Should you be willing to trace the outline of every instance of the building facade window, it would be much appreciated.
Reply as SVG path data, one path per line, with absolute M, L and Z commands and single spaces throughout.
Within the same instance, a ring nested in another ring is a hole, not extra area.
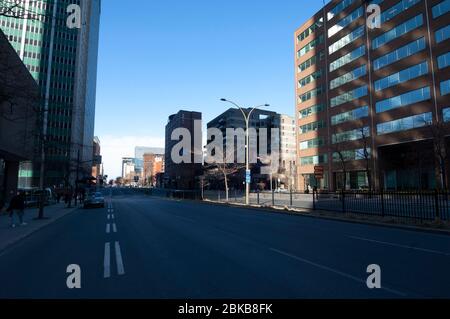
M 312 34 L 318 29 L 323 26 L 323 17 L 320 17 L 319 19 L 308 28 L 304 31 L 298 35 L 297 40 L 299 42 L 303 41 L 305 39 L 310 35 Z
M 301 95 L 299 97 L 300 102 L 305 102 L 323 93 L 323 89 L 322 87 L 318 87 Z
M 319 70 L 305 77 L 300 80 L 299 81 L 298 85 L 299 87 L 303 87 L 321 78 L 322 74 L 322 70 Z
M 333 8 L 327 13 L 327 19 L 328 21 L 332 19 L 333 17 L 337 15 L 341 12 L 346 8 L 352 4 L 356 0 L 343 0 Z
M 313 40 L 306 45 L 297 52 L 298 59 L 299 58 L 303 56 L 309 52 L 322 43 L 323 43 L 323 35 L 320 35 L 319 37 Z
M 329 46 L 329 53 L 330 55 L 336 52 L 357 39 L 363 36 L 365 32 L 365 27 L 364 25 L 357 28 L 351 32 L 340 39 Z
M 336 97 L 330 99 L 330 107 L 335 107 L 345 103 L 350 102 L 354 100 L 365 96 L 368 94 L 368 90 L 367 85 L 365 85 L 350 91 L 342 94 Z
M 308 69 L 310 67 L 314 65 L 319 61 L 323 60 L 324 56 L 324 52 L 322 51 L 318 54 L 316 55 L 302 63 L 298 66 L 298 71 L 299 73 L 304 71 Z
M 336 144 L 344 142 L 353 141 L 361 139 L 365 137 L 369 137 L 370 135 L 370 128 L 368 127 L 362 127 L 364 128 L 360 128 L 348 131 L 333 134 L 332 137 L 332 144 Z
M 438 67 L 439 69 L 443 69 L 449 66 L 450 64 L 450 52 L 448 52 L 438 57 Z
M 426 47 L 425 38 L 421 38 L 416 40 L 389 53 L 378 58 L 373 61 L 374 70 L 378 70 L 395 62 L 401 60 L 410 56 L 425 49 Z
M 448 108 L 444 108 L 443 111 L 443 121 L 446 122 L 450 122 L 450 107 L 446 107 Z
M 445 0 L 436 5 L 432 8 L 432 14 L 434 19 L 439 17 L 450 11 L 450 0 Z
M 421 63 L 408 68 L 401 71 L 375 81 L 375 90 L 378 91 L 400 84 L 416 78 L 426 74 L 428 74 L 428 63 L 425 61 Z
M 325 145 L 325 142 L 323 138 L 317 138 L 309 140 L 300 142 L 300 150 L 304 150 L 321 147 Z
M 379 113 L 391 110 L 397 108 L 428 100 L 431 98 L 430 89 L 429 87 L 424 87 L 417 90 L 412 91 L 380 101 L 376 103 L 376 109 L 377 113 Z
M 382 23 L 386 22 L 392 19 L 399 14 L 407 10 L 422 0 L 402 0 L 393 6 L 382 12 L 380 19 Z
M 360 7 L 339 21 L 333 26 L 328 30 L 328 36 L 329 38 L 336 34 L 337 33 L 342 30 L 354 21 L 356 20 L 364 14 L 364 10 L 363 7 Z
M 321 155 L 305 157 L 302 157 L 301 160 L 301 166 L 313 165 L 326 164 L 328 163 L 328 156 L 325 154 Z
M 445 81 L 444 81 L 440 83 L 440 90 L 441 96 L 442 96 L 446 95 L 450 93 L 450 79 Z
M 319 121 L 313 122 L 300 126 L 300 133 L 303 134 L 313 131 L 317 131 L 318 130 L 326 127 L 326 125 L 325 121 L 321 120 Z
M 319 104 L 315 105 L 299 111 L 299 115 L 300 119 L 306 118 L 314 114 L 320 113 L 321 112 L 325 110 L 325 105 L 323 104 Z
M 341 151 L 339 155 L 337 152 L 333 153 L 333 162 L 341 162 L 341 159 L 340 154 L 341 154 L 345 161 L 350 161 L 361 160 L 365 159 L 364 149 L 355 149 L 357 150 L 353 150 Z M 369 157 L 370 159 L 370 149 L 367 149 Z
M 437 43 L 440 43 L 446 40 L 450 37 L 450 25 L 448 25 L 440 29 L 435 32 L 435 38 Z
M 350 72 L 343 75 L 330 81 L 330 88 L 331 90 L 341 86 L 347 83 L 355 80 L 361 77 L 366 75 L 366 65 L 363 65 L 359 67 Z
M 341 57 L 330 63 L 330 72 L 332 72 L 353 61 L 365 55 L 365 48 L 364 44 L 353 51 Z
M 408 117 L 407 117 L 392 121 L 378 124 L 377 129 L 378 135 L 388 134 L 390 133 L 409 130 L 426 126 L 431 125 L 432 121 L 432 112 L 428 112 L 430 113 L 425 113 Z
M 374 50 L 393 40 L 423 25 L 423 15 L 421 14 L 403 23 L 384 33 L 377 37 L 372 41 L 372 46 Z
M 364 118 L 369 116 L 369 110 L 368 106 L 363 106 L 363 107 L 355 109 L 354 110 L 342 113 L 336 115 L 331 117 L 331 124 L 333 125 L 337 125 L 346 122 L 350 121 Z

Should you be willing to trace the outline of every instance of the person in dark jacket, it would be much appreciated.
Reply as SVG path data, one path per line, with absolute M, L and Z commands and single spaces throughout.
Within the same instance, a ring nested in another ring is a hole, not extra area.
M 23 221 L 25 206 L 25 197 L 23 193 L 17 193 L 11 200 L 8 208 L 7 211 L 11 220 L 11 227 L 16 227 L 16 225 L 14 221 L 14 214 L 17 214 L 21 226 L 26 226 L 27 224 Z

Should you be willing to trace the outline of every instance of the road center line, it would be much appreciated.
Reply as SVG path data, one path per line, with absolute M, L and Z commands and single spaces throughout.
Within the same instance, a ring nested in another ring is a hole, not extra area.
M 104 261 L 104 278 L 109 278 L 110 276 L 110 243 L 105 243 Z
M 106 233 L 109 234 L 110 232 L 110 226 L 109 222 L 106 226 Z
M 445 253 L 445 252 L 428 249 L 399 244 L 374 240 L 360 237 L 352 236 L 346 236 L 349 238 L 357 240 L 363 241 L 385 245 L 400 248 L 415 250 L 429 253 L 442 255 L 446 256 L 450 256 L 450 253 Z
M 120 246 L 119 242 L 115 242 L 115 251 L 116 257 L 117 269 L 118 275 L 124 275 L 125 273 L 122 257 Z
M 296 260 L 313 266 L 321 269 L 341 276 L 363 284 L 365 287 L 366 285 L 366 281 L 361 279 L 357 277 L 340 271 L 320 264 L 310 261 L 305 259 L 285 252 L 272 248 L 270 248 L 270 250 L 277 253 Z M 389 292 L 402 297 L 406 297 L 407 295 L 406 293 L 400 292 L 389 288 L 383 287 L 382 288 L 382 289 Z

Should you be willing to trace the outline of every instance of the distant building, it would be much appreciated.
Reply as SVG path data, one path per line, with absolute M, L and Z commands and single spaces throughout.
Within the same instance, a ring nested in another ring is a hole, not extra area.
M 296 142 L 296 131 L 295 120 L 293 116 L 283 115 L 277 114 L 274 121 L 274 126 L 280 128 L 280 153 L 279 174 L 278 178 L 285 188 L 295 188 L 296 180 L 296 155 L 297 151 Z
M 264 166 L 261 162 L 252 165 L 252 184 L 256 184 L 263 181 L 270 186 L 269 180 L 272 180 L 274 187 L 277 183 L 280 186 L 288 186 L 291 172 L 295 170 L 296 154 L 295 133 L 295 122 L 292 117 L 271 111 L 256 109 L 252 113 L 249 125 L 250 129 L 256 129 L 257 136 L 251 136 L 250 141 L 251 145 L 257 145 L 256 156 L 261 156 L 259 129 L 267 129 L 267 154 L 271 155 L 272 151 L 276 151 L 280 156 L 278 166 L 274 165 L 274 170 L 271 175 L 261 175 L 261 167 Z M 207 124 L 207 128 L 217 128 L 221 131 L 224 138 L 223 143 L 224 154 L 226 154 L 226 130 L 230 128 L 235 129 L 241 128 L 245 130 L 246 124 L 242 112 L 236 108 L 230 108 Z M 241 178 L 229 178 L 236 181 L 235 187 L 242 187 L 242 182 L 244 171 L 242 170 L 236 174 L 242 175 Z M 279 135 L 272 137 L 272 129 L 279 129 Z M 277 150 L 272 149 L 272 140 L 276 141 L 278 145 Z M 236 142 L 234 152 L 237 153 L 237 144 Z M 251 109 L 243 110 L 248 114 Z M 245 141 L 240 142 L 245 143 Z
M 133 158 L 122 158 L 122 179 L 125 181 L 131 181 L 133 178 L 134 180 L 135 170 L 135 159 Z
M 0 204 L 10 192 L 20 187 L 19 182 L 23 184 L 30 182 L 31 177 L 24 173 L 19 179 L 19 167 L 31 167 L 24 162 L 32 159 L 35 152 L 34 145 L 35 135 L 40 132 L 37 124 L 38 114 L 37 110 L 39 106 L 38 102 L 39 90 L 38 86 L 1 30 L 0 31 Z
M 201 130 L 195 134 L 195 129 L 196 121 L 202 121 L 202 114 L 198 112 L 180 111 L 178 113 L 170 116 L 165 131 L 165 187 L 175 189 L 190 190 L 198 188 L 198 182 L 197 177 L 202 174 L 202 163 L 195 163 L 195 159 L 198 155 L 202 156 L 202 151 L 201 147 L 202 141 Z M 171 137 L 174 130 L 179 128 L 186 128 L 191 134 L 191 150 L 190 155 L 191 163 L 182 163 L 178 164 L 173 162 L 171 154 L 174 146 L 180 142 L 176 141 L 172 141 Z M 200 149 L 197 149 L 199 144 Z
M 164 155 L 158 154 L 154 154 L 144 154 L 143 175 L 143 180 L 144 178 L 143 184 L 146 186 L 156 186 L 157 180 L 157 175 L 164 172 L 164 159 L 165 161 Z
M 98 137 L 94 137 L 93 144 L 93 158 L 92 175 L 96 180 L 97 185 L 101 184 L 103 179 L 103 166 L 102 161 L 101 150 L 100 141 Z
M 139 147 L 135 147 L 135 158 L 137 159 L 144 160 L 144 155 L 147 154 L 164 155 L 165 153 L 165 152 L 164 148 L 152 147 L 147 147 L 137 146 Z

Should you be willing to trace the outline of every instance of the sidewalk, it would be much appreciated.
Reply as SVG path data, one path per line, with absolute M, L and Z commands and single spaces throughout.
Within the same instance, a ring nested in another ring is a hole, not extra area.
M 9 215 L 4 212 L 0 213 L 0 252 L 6 249 L 10 246 L 27 237 L 46 226 L 71 213 L 78 209 L 78 207 L 67 208 L 66 209 L 64 203 L 54 205 L 45 207 L 44 214 L 46 219 L 42 220 L 34 220 L 38 214 L 38 209 L 34 208 L 26 209 L 24 219 L 26 226 L 16 226 L 16 228 L 11 228 Z M 18 222 L 17 216 L 15 216 L 15 221 Z

